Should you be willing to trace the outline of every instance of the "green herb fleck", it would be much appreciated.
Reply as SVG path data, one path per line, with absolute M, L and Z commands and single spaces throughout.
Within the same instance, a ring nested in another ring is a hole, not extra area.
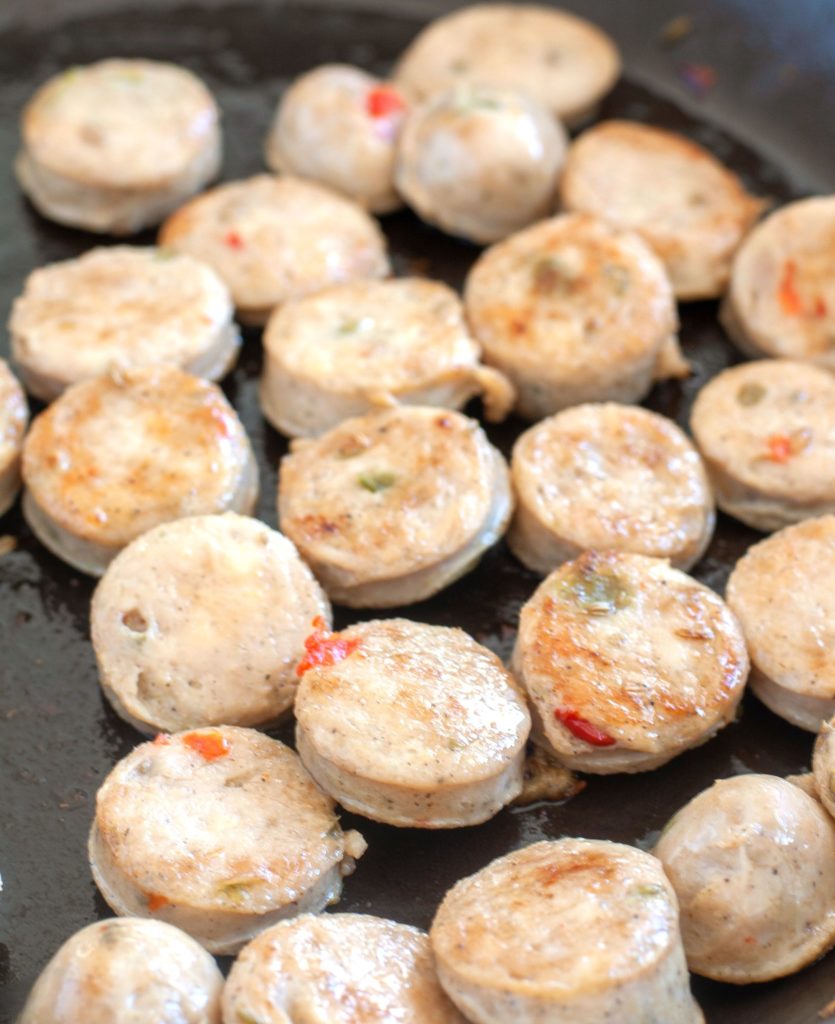
M 454 106 L 455 111 L 462 114 L 466 114 L 480 110 L 500 110 L 504 107 L 499 100 L 493 97 L 467 91 L 456 96 Z
M 159 247 L 154 249 L 153 256 L 153 260 L 161 262 L 166 262 L 176 258 L 178 254 L 174 249 L 166 247 Z
M 566 261 L 554 255 L 536 258 L 532 270 L 533 286 L 536 291 L 545 293 L 558 292 L 564 293 L 570 290 L 581 276 L 575 268 L 568 265 Z
M 631 282 L 630 275 L 627 269 L 621 265 L 613 263 L 607 263 L 602 266 L 602 271 L 615 293 L 620 296 L 626 294 L 629 288 Z
M 643 898 L 652 898 L 665 895 L 665 891 L 664 887 L 658 884 L 640 884 L 634 891 L 637 895 Z
M 237 1021 L 241 1024 L 262 1024 L 261 1020 L 248 1012 L 248 1011 L 238 1009 L 236 1012 Z
M 128 67 L 121 70 L 118 76 L 120 80 L 127 83 L 134 84 L 141 82 L 144 78 L 144 74 L 140 69 Z
M 575 565 L 570 574 L 561 581 L 561 589 L 572 600 L 576 602 L 590 615 L 608 615 L 627 607 L 631 600 L 631 592 L 619 577 L 608 573 L 601 573 L 587 565 Z
M 753 382 L 749 382 L 742 385 L 737 392 L 736 398 L 738 403 L 745 407 L 750 407 L 759 403 L 766 396 L 766 390 L 761 384 Z
M 218 888 L 218 894 L 223 898 L 236 904 L 240 904 L 246 901 L 250 895 L 251 883 L 242 881 L 235 881 L 222 884 Z
M 342 322 L 338 328 L 338 334 L 344 336 L 356 333 L 360 326 L 361 321 L 358 319 L 350 319 Z
M 396 476 L 392 473 L 388 471 L 371 471 L 359 475 L 357 481 L 360 486 L 372 493 L 377 493 L 386 490 L 394 485 L 396 481 Z

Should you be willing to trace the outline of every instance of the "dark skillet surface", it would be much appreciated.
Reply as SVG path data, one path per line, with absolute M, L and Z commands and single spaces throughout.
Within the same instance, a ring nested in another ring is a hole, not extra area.
M 90 877 L 84 849 L 97 787 L 112 765 L 140 740 L 137 734 L 114 715 L 100 696 L 88 633 L 88 606 L 93 584 L 49 555 L 31 536 L 16 507 L 0 524 L 0 532 L 16 536 L 19 548 L 0 560 L 0 827 L 0 1023 L 12 1021 L 39 970 L 63 940 L 83 925 L 109 914 Z M 261 169 L 261 143 L 276 97 L 289 77 L 326 60 L 349 60 L 382 72 L 413 35 L 422 19 L 406 13 L 382 15 L 331 0 L 339 10 L 252 3 L 202 6 L 83 2 L 56 7 L 46 0 L 0 13 L 0 196 L 0 297 L 4 317 L 27 272 L 39 264 L 79 254 L 98 240 L 42 221 L 21 199 L 11 177 L 18 111 L 37 83 L 64 66 L 112 55 L 142 55 L 181 62 L 204 76 L 224 107 L 227 145 L 224 178 L 240 177 Z M 615 5 L 603 1 L 571 5 L 596 18 L 625 45 L 628 77 L 605 103 L 604 115 L 629 117 L 685 131 L 731 164 L 754 190 L 779 202 L 815 189 L 832 189 L 830 98 L 835 98 L 835 22 L 826 1 L 790 5 L 766 22 L 751 16 L 761 5 L 738 2 L 701 4 L 693 34 L 668 50 L 658 43 L 658 30 L 681 8 L 665 0 Z M 805 769 L 812 737 L 783 723 L 748 696 L 740 719 L 709 744 L 648 775 L 591 778 L 585 791 L 567 804 L 508 810 L 479 828 L 442 833 L 397 830 L 344 815 L 344 823 L 362 829 L 370 848 L 347 885 L 339 909 L 379 914 L 426 927 L 445 889 L 503 852 L 543 838 L 571 835 L 608 838 L 646 846 L 673 811 L 715 779 L 751 770 L 784 774 Z M 503 656 L 510 654 L 519 609 L 538 581 L 499 545 L 470 575 L 433 600 L 407 609 L 405 615 L 429 622 L 460 625 Z M 711 1024 L 810 1024 L 835 993 L 835 954 L 782 982 L 739 989 L 694 979 L 694 989 Z M 714 303 L 699 303 L 682 309 L 682 338 L 697 372 L 686 382 L 656 387 L 647 405 L 685 423 L 691 400 L 706 378 L 737 359 L 716 324 Z M 478 250 L 435 233 L 404 212 L 384 220 L 398 273 L 423 272 L 459 285 Z M 260 359 L 258 332 L 249 332 L 240 365 L 224 386 L 250 433 L 262 469 L 259 516 L 273 526 L 276 466 L 286 444 L 260 417 L 255 392 Z M 731 565 L 758 535 L 721 516 L 715 539 L 694 575 L 721 591 Z M 678 84 L 677 68 L 687 61 L 717 61 L 719 83 L 701 105 Z M 782 155 L 768 162 L 733 139 L 747 132 L 760 133 L 759 149 Z M 515 423 L 490 432 L 506 453 L 522 425 Z M 337 609 L 338 626 L 360 617 Z M 53 16 L 61 21 L 61 31 L 48 31 Z

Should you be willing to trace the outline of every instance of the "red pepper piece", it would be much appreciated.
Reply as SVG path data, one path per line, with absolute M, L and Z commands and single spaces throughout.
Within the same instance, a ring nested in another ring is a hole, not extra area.
M 614 745 L 616 740 L 572 710 L 557 708 L 554 712 L 554 716 L 560 722 L 577 738 L 593 746 L 606 747 Z
M 153 745 L 161 746 L 170 745 L 171 741 L 171 734 L 162 732 L 158 734 L 153 741 Z
M 236 250 L 242 250 L 244 247 L 244 241 L 238 232 L 230 229 L 224 237 L 224 243 L 229 247 Z
M 306 653 L 296 668 L 296 673 L 300 678 L 309 669 L 320 666 L 329 666 L 342 661 L 355 651 L 359 645 L 359 639 L 346 640 L 337 633 L 331 633 L 325 626 L 324 620 L 317 616 L 313 621 L 314 632 L 306 638 L 304 644 Z
M 784 267 L 778 290 L 778 297 L 781 309 L 786 315 L 795 316 L 802 314 L 802 302 L 796 286 L 796 263 L 792 260 L 787 260 Z
M 150 911 L 156 911 L 169 904 L 170 901 L 165 897 L 156 893 L 146 893 L 147 906 Z
M 228 755 L 231 749 L 230 741 L 218 732 L 196 733 L 187 733 L 183 738 L 183 743 L 201 756 L 207 761 L 213 761 Z
M 406 104 L 402 96 L 391 86 L 381 85 L 370 90 L 366 97 L 366 111 L 372 118 L 380 118 L 387 117 L 405 110 Z
M 814 311 L 814 315 L 819 318 L 827 317 L 828 310 L 826 302 L 823 297 L 819 296 L 815 299 Z
M 793 449 L 792 439 L 785 435 L 772 435 L 767 439 L 768 457 L 771 461 L 778 463 L 785 463 L 794 454 Z

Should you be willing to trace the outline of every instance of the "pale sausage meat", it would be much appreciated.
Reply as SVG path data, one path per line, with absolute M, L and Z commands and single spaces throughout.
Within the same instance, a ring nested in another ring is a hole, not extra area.
M 637 402 L 647 394 L 654 380 L 689 373 L 677 344 L 678 319 L 672 288 L 660 259 L 638 235 L 614 228 L 588 214 L 563 214 L 528 228 L 487 249 L 469 272 L 465 289 L 465 309 L 476 340 L 481 344 L 486 361 L 506 374 L 517 388 L 516 412 L 535 421 L 574 404 L 604 401 Z
M 244 180 L 225 183 L 192 200 L 169 217 L 160 229 L 159 244 L 191 255 L 209 264 L 228 285 L 240 319 L 244 324 L 263 325 L 274 308 L 287 300 L 353 279 L 386 277 L 390 270 L 385 240 L 377 223 L 359 205 L 318 184 L 287 175 L 280 177 L 263 174 Z
M 473 568 L 482 554 L 504 534 L 513 507 L 507 466 L 478 423 L 457 412 L 414 406 L 404 406 L 348 420 L 319 438 L 297 442 L 280 466 L 278 496 L 279 527 L 293 541 L 333 601 L 355 607 L 387 607 L 417 602 L 431 596 Z
M 835 196 L 821 196 L 793 202 L 771 214 L 749 234 L 734 258 L 730 285 L 721 310 L 721 319 L 732 340 L 746 354 L 754 357 L 765 356 L 804 360 L 835 368 L 835 276 L 832 271 L 835 254 Z
M 275 925 L 252 941 L 241 953 L 231 971 L 223 994 L 224 1020 L 230 1024 L 291 1024 L 395 1024 L 466 1024 L 463 1018 L 439 985 L 428 937 L 419 929 L 365 914 L 329 914 L 316 916 L 306 915 Z
M 613 549 L 669 559 L 676 568 L 688 569 L 700 559 L 711 538 L 715 522 L 713 499 L 703 461 L 685 434 L 669 419 L 641 408 L 610 403 L 583 405 L 568 409 L 533 426 L 516 441 L 510 466 L 517 505 L 507 538 L 512 550 L 527 567 L 544 574 L 587 549 Z
M 310 70 L 294 81 L 281 97 L 266 143 L 266 161 L 271 170 L 317 181 L 354 200 L 372 212 L 382 214 L 397 209 L 402 202 L 394 187 L 394 169 L 396 148 L 408 106 L 402 93 L 395 87 L 359 68 L 344 64 L 328 64 Z
M 110 564 L 94 593 L 91 610 L 91 633 L 102 689 L 119 715 L 143 732 L 171 731 L 221 724 L 267 727 L 276 723 L 292 706 L 298 681 L 295 670 L 314 619 L 330 622 L 330 607 L 324 594 L 289 540 L 251 517 L 228 514 L 185 518 L 157 526 L 132 542 Z
M 42 401 L 51 401 L 73 383 L 103 374 L 113 368 L 170 364 L 192 374 L 214 381 L 224 376 L 237 358 L 241 335 L 233 321 L 233 306 L 226 286 L 211 268 L 191 257 L 151 247 L 110 246 L 90 250 L 82 256 L 37 269 L 28 276 L 22 295 L 15 300 L 9 324 L 12 356 L 28 391 Z
M 595 773 L 641 771 L 658 767 L 685 750 L 701 744 L 733 720 L 748 675 L 749 663 L 742 632 L 734 615 L 716 593 L 661 560 L 617 552 L 587 552 L 549 575 L 522 609 L 513 660 L 514 673 L 528 693 L 534 715 L 536 736 L 568 767 Z
M 703 1024 L 703 1017 L 691 994 L 679 929 L 677 898 L 657 859 L 626 845 L 605 841 L 570 838 L 536 843 L 497 859 L 477 873 L 457 883 L 442 900 L 429 933 L 441 983 L 468 1020 L 478 1024 L 585 1024 L 640 1022 L 644 1024 Z
M 4 514 L 13 504 L 20 488 L 21 478 L 21 456 L 24 435 L 28 421 L 28 409 L 26 399 L 22 388 L 4 360 L 0 358 L 0 515 Z
M 560 184 L 560 202 L 565 210 L 595 214 L 618 227 L 639 232 L 665 264 L 677 298 L 682 301 L 718 297 L 727 288 L 733 255 L 763 208 L 763 202 L 748 194 L 739 179 L 708 151 L 683 136 L 656 127 L 629 121 L 605 121 L 585 131 L 570 148 Z
M 425 221 L 447 232 L 481 244 L 493 243 L 552 213 L 556 202 L 556 186 L 567 146 L 566 132 L 545 107 L 523 92 L 493 85 L 458 85 L 432 96 L 410 112 L 403 129 L 396 162 L 396 187 L 409 206 Z
M 23 455 L 24 513 L 35 535 L 56 555 L 83 572 L 99 576 L 116 554 L 133 539 L 160 523 L 187 516 L 232 511 L 252 513 L 257 496 L 257 467 L 244 427 L 218 387 L 169 366 L 115 372 L 73 385 L 35 420 L 25 442 Z
M 295 705 L 297 746 L 303 762 L 318 783 L 347 810 L 400 827 L 449 828 L 478 824 L 489 819 L 521 792 L 526 742 L 531 724 L 524 698 L 499 659 L 460 630 L 397 619 L 359 623 L 333 635 L 321 631 L 309 640 L 309 658 L 298 667 L 303 672 Z
M 64 943 L 39 976 L 16 1024 L 164 1024 L 221 1024 L 221 996 L 224 980 L 212 956 L 188 935 L 168 924 L 153 920 L 127 917 L 100 921 L 83 928 Z
M 535 4 L 480 3 L 455 11 L 430 23 L 412 42 L 396 65 L 395 80 L 410 94 L 422 99 L 456 85 L 489 83 L 526 92 L 562 120 L 573 125 L 591 115 L 604 95 L 611 89 L 620 75 L 620 57 L 614 42 L 595 25 L 568 12 Z
M 136 59 L 108 59 L 83 67 L 71 67 L 42 85 L 24 109 L 21 128 L 22 144 L 14 169 L 22 189 L 42 215 L 59 223 L 96 232 L 126 235 L 154 225 L 215 177 L 220 165 L 222 146 L 218 107 L 205 85 L 188 70 L 169 63 Z
M 155 741 L 142 744 L 115 766 L 97 793 L 95 818 L 88 843 L 93 879 L 116 914 L 156 918 L 178 926 L 213 953 L 233 953 L 270 924 L 306 911 L 316 912 L 340 898 L 343 876 L 349 874 L 366 847 L 359 833 L 341 831 L 332 800 L 319 789 L 290 748 L 253 730 L 228 726 L 160 736 Z
M 719 507 L 757 530 L 772 531 L 814 516 L 835 512 L 835 379 L 827 369 L 791 360 L 758 360 L 730 368 L 710 380 L 698 394 L 691 415 L 691 430 L 706 463 Z
M 749 774 L 719 781 L 685 805 L 668 823 L 654 851 L 676 891 L 680 905 L 682 937 L 690 970 L 716 980 L 738 984 L 769 981 L 805 968 L 835 944 L 835 824 L 818 801 L 787 780 L 767 775 Z
M 382 281 L 358 281 L 335 286 L 306 297 L 288 301 L 272 315 L 263 336 L 265 359 L 260 391 L 263 413 L 279 431 L 290 436 L 317 436 L 347 419 L 395 403 L 460 408 L 474 396 L 481 393 L 489 420 L 503 419 L 513 402 L 513 386 L 496 370 L 480 365 L 480 350 L 465 322 L 462 303 L 454 291 L 441 282 L 418 278 L 401 278 Z
M 835 716 L 823 723 L 815 743 L 812 767 L 812 774 L 814 794 L 821 802 L 830 814 L 835 818 Z
M 727 583 L 726 599 L 741 623 L 752 662 L 751 689 L 772 711 L 803 729 L 817 733 L 822 723 L 835 713 L 835 549 L 835 515 L 826 515 L 789 526 L 752 547 L 736 564 Z

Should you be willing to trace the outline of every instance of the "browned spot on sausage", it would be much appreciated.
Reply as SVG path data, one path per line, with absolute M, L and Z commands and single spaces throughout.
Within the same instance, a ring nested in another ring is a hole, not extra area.
M 541 867 L 537 873 L 537 880 L 544 886 L 550 886 L 581 873 L 591 872 L 607 881 L 612 881 L 616 873 L 615 866 L 607 855 L 599 851 L 591 849 L 589 851 L 579 852 L 561 861 Z

